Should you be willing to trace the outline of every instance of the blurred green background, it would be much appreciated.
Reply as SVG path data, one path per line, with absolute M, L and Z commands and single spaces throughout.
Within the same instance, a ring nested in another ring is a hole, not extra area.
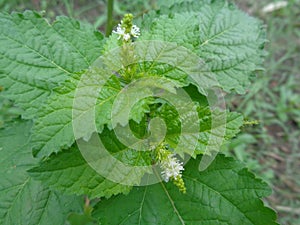
M 259 1 L 253 0 L 238 0 L 232 1 L 249 14 L 260 18 L 266 24 L 268 41 L 266 48 L 269 53 L 265 61 L 265 71 L 258 74 L 247 94 L 242 96 L 230 95 L 226 96 L 229 108 L 243 113 L 248 121 L 258 121 L 258 124 L 246 125 L 241 133 L 231 143 L 227 145 L 225 151 L 230 154 L 245 162 L 250 169 L 269 183 L 274 190 L 272 195 L 265 200 L 267 204 L 278 211 L 279 222 L 284 225 L 300 225 L 300 92 L 300 0 L 281 1 L 263 0 Z M 0 10 L 8 12 L 30 10 L 44 11 L 45 17 L 54 20 L 57 15 L 67 15 L 93 24 L 98 29 L 104 31 L 106 19 L 106 0 L 63 0 L 57 1 L 35 0 L 0 0 Z M 115 9 L 114 13 L 115 23 L 126 13 L 131 12 L 138 18 L 145 12 L 158 7 L 158 2 L 154 0 L 146 1 L 140 0 L 115 1 Z M 7 115 L 18 114 L 17 109 L 9 108 L 9 113 L 0 112 Z M 2 106 L 11 103 L 2 101 L 0 107 L 0 111 L 8 108 Z M 279 2 L 283 3 L 282 8 L 274 8 Z M 269 12 L 266 7 L 271 7 Z

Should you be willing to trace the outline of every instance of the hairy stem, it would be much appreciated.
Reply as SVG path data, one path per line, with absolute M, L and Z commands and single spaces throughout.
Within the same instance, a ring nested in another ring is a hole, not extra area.
M 108 0 L 107 7 L 107 17 L 106 32 L 106 36 L 109 36 L 111 34 L 113 27 L 113 12 L 114 4 L 114 0 Z

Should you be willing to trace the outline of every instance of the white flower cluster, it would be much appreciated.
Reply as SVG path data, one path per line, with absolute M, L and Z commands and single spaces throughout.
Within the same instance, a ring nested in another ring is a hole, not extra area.
M 135 37 L 136 38 L 140 36 L 140 31 L 139 27 L 138 27 L 135 25 L 132 26 L 130 33 L 126 33 L 126 29 L 123 26 L 123 22 L 122 19 L 120 24 L 118 24 L 116 31 L 113 31 L 113 33 L 115 33 L 119 35 L 118 39 L 121 39 L 122 37 L 122 40 L 127 41 L 132 37 Z
M 163 178 L 167 183 L 171 177 L 172 178 L 175 180 L 182 176 L 182 171 L 184 170 L 183 163 L 177 160 L 174 154 L 169 154 L 165 159 L 160 162 L 161 166 L 161 167 L 163 170 L 161 173 Z

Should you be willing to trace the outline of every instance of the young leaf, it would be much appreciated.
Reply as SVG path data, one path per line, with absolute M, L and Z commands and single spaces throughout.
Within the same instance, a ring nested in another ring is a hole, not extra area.
M 23 224 L 21 225 L 34 224 L 48 225 L 59 224 L 64 224 L 66 220 L 67 216 L 70 212 L 80 212 L 81 206 L 84 200 L 80 197 L 68 196 L 64 196 L 57 192 L 51 191 L 40 182 L 36 181 L 29 177 L 26 171 L 37 164 L 37 160 L 32 157 L 31 151 L 27 144 L 28 144 L 29 132 L 32 126 L 31 122 L 26 122 L 18 120 L 13 123 L 8 124 L 10 126 L 0 130 L 0 141 L 1 145 L 0 150 L 0 162 L 1 166 L 0 177 L 0 224 L 2 225 Z
M 270 209 L 264 206 L 260 198 L 270 194 L 270 190 L 267 184 L 256 178 L 239 163 L 230 158 L 219 155 L 206 171 L 198 172 L 198 168 L 201 157 L 189 161 L 184 170 L 183 177 L 187 190 L 186 194 L 180 193 L 175 185 L 171 183 L 158 183 L 150 186 L 140 187 L 135 187 L 128 196 L 121 195 L 102 201 L 97 204 L 93 213 L 94 217 L 99 219 L 102 224 L 120 224 L 129 225 L 133 224 L 142 225 L 163 224 L 178 225 L 182 224 L 213 225 L 217 224 L 270 225 L 276 225 L 276 214 Z
M 0 14 L 0 65 L 1 69 L 0 74 L 0 81 L 5 90 L 5 95 L 16 102 L 17 105 L 24 110 L 23 118 L 33 118 L 40 107 L 50 94 L 52 89 L 73 75 L 74 72 L 78 72 L 89 67 L 89 66 L 100 54 L 103 36 L 98 32 L 95 31 L 93 27 L 65 17 L 59 17 L 52 25 L 38 13 L 27 11 L 24 14 L 14 13 L 10 15 L 3 13 Z

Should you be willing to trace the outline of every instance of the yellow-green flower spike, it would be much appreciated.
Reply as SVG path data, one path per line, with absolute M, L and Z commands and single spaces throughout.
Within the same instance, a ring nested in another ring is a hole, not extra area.
M 122 22 L 122 26 L 125 30 L 126 33 L 130 33 L 133 25 L 132 20 L 133 22 L 133 15 L 131 14 L 125 14 L 123 19 Z
M 185 194 L 186 193 L 186 189 L 185 184 L 181 176 L 178 175 L 175 179 L 172 179 L 174 184 L 178 187 L 181 192 Z
M 250 120 L 252 121 L 245 120 L 244 122 L 244 126 L 247 125 L 253 126 L 254 125 L 258 125 L 260 122 L 257 120 Z

